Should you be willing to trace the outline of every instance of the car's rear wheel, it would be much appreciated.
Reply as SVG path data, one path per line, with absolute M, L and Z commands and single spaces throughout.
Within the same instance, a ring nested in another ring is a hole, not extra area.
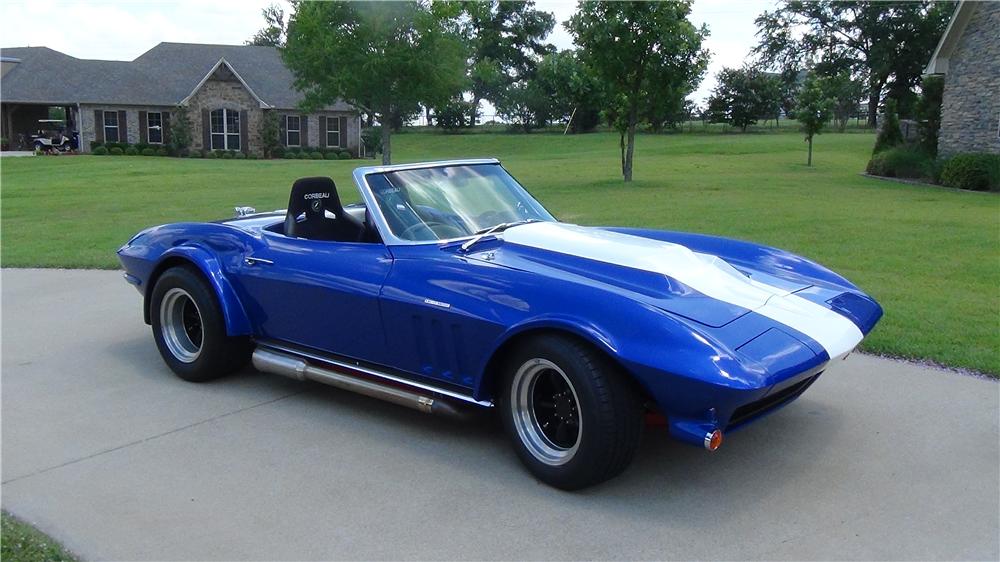
M 251 350 L 250 341 L 245 337 L 231 337 L 227 335 L 223 315 L 214 293 L 202 276 L 190 267 L 174 267 L 163 273 L 156 282 L 151 296 L 150 311 L 154 339 L 162 357 L 169 367 L 181 378 L 189 381 L 200 382 L 223 376 L 241 368 L 249 361 Z
M 504 423 L 518 456 L 530 471 L 542 481 L 561 489 L 574 490 L 597 484 L 620 474 L 630 463 L 638 447 L 641 430 L 641 400 L 631 383 L 617 367 L 602 354 L 585 343 L 569 337 L 547 335 L 527 342 L 517 348 L 506 362 L 503 385 L 498 395 L 498 403 Z

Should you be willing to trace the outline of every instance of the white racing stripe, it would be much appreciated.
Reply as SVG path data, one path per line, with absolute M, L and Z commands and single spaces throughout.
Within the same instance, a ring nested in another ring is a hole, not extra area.
M 712 298 L 751 310 L 805 334 L 823 346 L 832 359 L 844 357 L 864 338 L 856 324 L 838 313 L 781 289 L 750 279 L 719 257 L 695 252 L 681 245 L 599 229 L 554 222 L 537 222 L 514 227 L 501 235 L 507 242 L 666 275 Z

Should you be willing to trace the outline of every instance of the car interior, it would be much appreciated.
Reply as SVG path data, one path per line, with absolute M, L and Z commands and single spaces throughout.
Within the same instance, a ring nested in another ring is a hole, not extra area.
M 268 229 L 289 237 L 326 241 L 349 242 L 380 242 L 381 240 L 376 229 L 369 219 L 367 211 L 363 205 L 352 205 L 345 209 L 340 200 L 334 181 L 328 177 L 309 177 L 297 179 L 293 184 L 284 222 Z

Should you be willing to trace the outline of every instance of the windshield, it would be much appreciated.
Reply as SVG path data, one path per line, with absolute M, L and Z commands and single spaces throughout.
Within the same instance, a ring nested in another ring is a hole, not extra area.
M 516 182 L 499 164 L 477 164 L 395 171 L 368 175 L 367 180 L 375 199 L 393 234 L 400 239 L 411 241 L 436 241 L 472 236 L 502 224 L 536 220 L 551 221 L 556 220 Z

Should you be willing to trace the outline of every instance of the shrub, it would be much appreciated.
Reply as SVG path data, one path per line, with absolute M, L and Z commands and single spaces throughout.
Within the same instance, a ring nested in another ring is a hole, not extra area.
M 142 154 L 146 148 L 153 148 L 147 143 L 137 143 L 133 145 L 140 154 Z
M 343 151 L 339 153 L 339 159 L 344 160 L 348 160 L 353 158 L 353 157 L 351 153 L 347 151 Z
M 324 157 L 322 153 L 323 152 L 315 151 L 309 154 L 309 158 L 315 160 L 322 160 Z
M 903 143 L 903 139 L 898 117 L 897 112 L 897 105 L 895 99 L 887 98 L 885 105 L 884 122 L 878 134 L 875 145 L 873 150 L 873 154 L 883 151 Z
M 922 92 L 917 105 L 918 127 L 921 145 L 931 154 L 936 156 L 941 117 L 941 109 L 943 97 L 944 80 L 942 75 L 928 75 L 923 78 L 921 88 Z
M 870 161 L 866 170 L 869 174 L 888 177 L 907 178 L 927 178 L 933 176 L 933 164 L 934 160 L 926 151 L 916 146 L 906 145 L 892 148 L 875 154 Z
M 272 158 L 283 158 L 286 152 L 285 147 L 278 146 L 270 151 L 269 156 Z
M 98 145 L 100 146 L 92 147 L 92 151 L 91 151 L 93 155 L 107 155 L 108 153 L 108 149 L 102 145 Z
M 132 146 L 127 147 L 124 152 L 125 155 L 134 156 L 139 154 L 139 150 Z
M 254 153 L 250 153 L 246 155 L 246 158 L 250 160 L 257 160 L 258 158 L 258 156 Z
M 992 154 L 960 154 L 946 161 L 941 172 L 941 184 L 951 187 L 981 191 L 992 190 L 1000 190 L 1000 155 Z
M 155 152 L 156 156 L 160 156 L 163 157 L 168 156 L 168 150 L 162 147 L 155 150 Z
M 324 157 L 325 159 L 330 160 L 335 160 L 339 158 L 339 154 L 336 152 L 334 152 L 330 151 L 332 152 L 327 152 Z
M 241 152 L 236 152 L 233 156 L 234 159 L 246 159 L 247 155 L 245 153 Z
M 226 159 L 233 159 L 235 155 L 231 152 L 224 152 L 221 154 L 221 158 Z
M 125 149 L 129 146 L 127 143 L 105 143 L 104 145 L 110 152 L 114 148 L 120 148 L 124 154 Z
M 94 152 L 96 148 L 100 147 L 102 148 L 106 148 L 104 142 L 100 141 L 90 141 L 89 145 L 92 152 Z M 106 154 L 106 149 L 105 152 Z
M 208 150 L 209 151 L 205 151 L 204 156 L 205 158 L 212 159 L 218 158 L 218 154 L 214 151 Z
M 297 154 L 293 151 L 286 151 L 282 153 L 282 158 L 287 159 L 295 159 L 297 158 Z
M 112 155 L 116 156 L 120 156 L 124 154 L 124 150 L 121 147 L 115 146 L 111 148 L 110 147 L 109 153 Z
M 141 150 L 141 154 L 144 156 L 156 156 L 156 152 L 153 148 L 149 147 L 148 147 Z
M 202 158 L 203 156 L 202 152 L 198 151 L 194 150 L 196 151 L 189 151 L 186 155 L 190 158 Z

